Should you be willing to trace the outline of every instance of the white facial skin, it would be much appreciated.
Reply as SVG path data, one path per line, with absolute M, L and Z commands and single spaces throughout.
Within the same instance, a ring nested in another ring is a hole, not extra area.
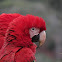
M 41 46 L 45 41 L 46 40 L 46 32 L 45 31 L 42 31 L 41 33 L 39 28 L 35 28 L 35 27 L 30 28 L 29 33 L 30 34 L 30 38 L 32 38 L 34 36 L 39 34 L 40 36 L 39 37 L 41 37 L 39 38 L 39 46 Z M 40 33 L 39 33 L 40 32 Z
M 34 27 L 29 30 L 30 38 L 32 38 L 34 36 L 39 34 L 40 29 Z

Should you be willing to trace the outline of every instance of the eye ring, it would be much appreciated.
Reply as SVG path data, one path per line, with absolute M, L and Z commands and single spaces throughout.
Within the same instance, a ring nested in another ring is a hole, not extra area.
M 33 27 L 32 30 L 35 30 Z

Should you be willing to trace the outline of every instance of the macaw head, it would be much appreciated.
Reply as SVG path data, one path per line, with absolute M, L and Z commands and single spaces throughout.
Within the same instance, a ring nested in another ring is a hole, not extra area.
M 22 15 L 12 21 L 9 25 L 8 30 L 7 28 L 6 39 L 5 37 L 6 42 L 13 44 L 18 47 L 28 47 L 34 44 L 32 43 L 34 42 L 39 42 L 40 47 L 43 43 L 44 43 L 46 38 L 46 34 L 45 29 L 46 31 L 46 25 L 44 20 L 40 17 L 31 15 L 28 15 L 24 16 Z

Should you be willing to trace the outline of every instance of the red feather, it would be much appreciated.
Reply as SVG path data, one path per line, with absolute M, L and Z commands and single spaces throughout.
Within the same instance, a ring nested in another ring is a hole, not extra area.
M 37 16 L 29 15 L 24 16 L 19 14 L 15 14 L 17 13 L 13 14 L 4 14 L 0 15 L 0 34 L 1 32 L 0 37 L 1 40 L 0 43 L 1 41 L 0 45 L 1 43 L 0 49 L 1 47 L 0 54 L 0 62 L 5 62 L 3 61 L 12 62 L 33 62 L 35 59 L 36 61 L 35 56 L 36 48 L 37 46 L 33 43 L 32 42 L 30 37 L 29 30 L 30 28 L 35 27 L 39 28 L 41 31 L 46 30 L 46 26 L 45 21 L 41 18 Z M 5 36 L 5 40 L 4 38 Z M 4 45 L 3 43 L 4 41 Z
M 4 42 L 4 39 L 6 31 L 10 22 L 14 20 L 12 19 L 14 19 L 20 16 L 21 15 L 16 13 L 12 14 L 6 14 L 4 13 L 0 15 L 0 50 Z

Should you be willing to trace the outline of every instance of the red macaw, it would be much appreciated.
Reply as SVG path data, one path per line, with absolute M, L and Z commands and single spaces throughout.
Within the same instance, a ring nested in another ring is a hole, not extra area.
M 32 42 L 39 42 L 39 46 L 40 46 L 44 43 L 46 38 L 46 34 L 45 29 L 46 31 L 46 26 L 45 22 L 42 18 L 37 16 L 29 15 L 24 16 L 19 14 L 13 13 L 15 14 L 7 14 L 3 13 L 5 14 L 0 15 L 0 49 L 1 47 L 0 52 L 0 62 L 32 62 L 36 61 L 35 54 L 37 45 Z

